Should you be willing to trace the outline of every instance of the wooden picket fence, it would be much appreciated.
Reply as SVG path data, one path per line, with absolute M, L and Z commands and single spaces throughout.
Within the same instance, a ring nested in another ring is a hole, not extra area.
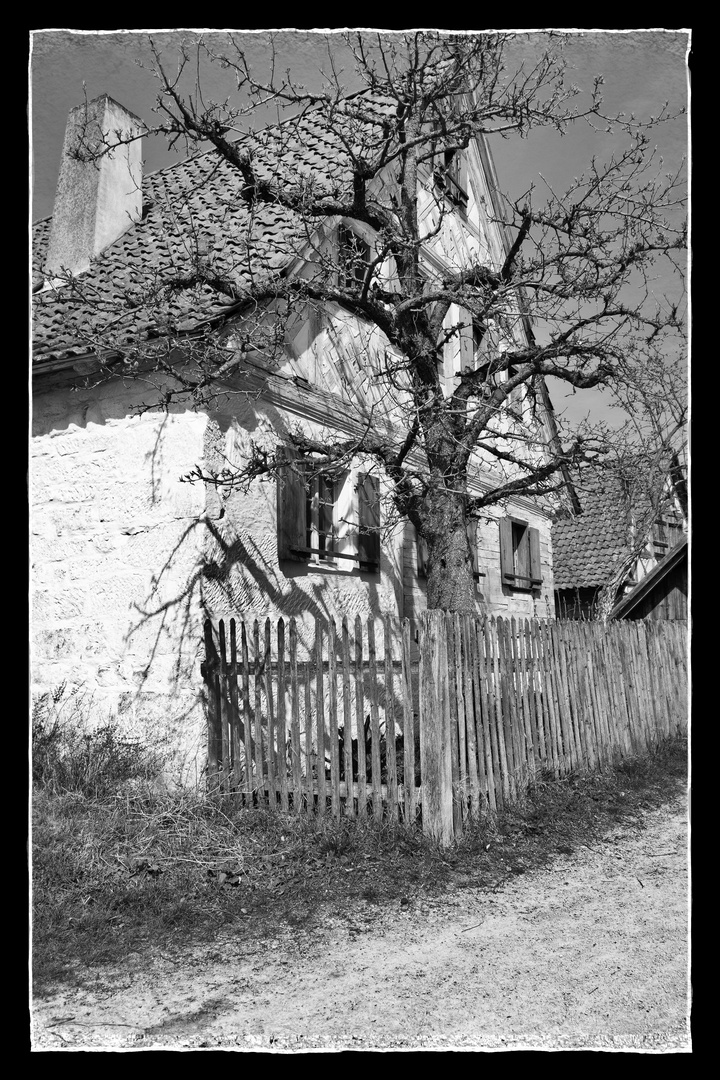
M 666 737 L 685 730 L 688 720 L 686 626 L 679 622 L 621 621 L 605 624 L 596 622 L 490 619 L 486 621 L 429 611 L 421 619 L 420 727 L 422 735 L 423 829 L 445 844 L 461 833 L 464 823 L 516 801 L 538 777 L 560 778 L 571 772 L 588 773 L 623 758 L 643 753 Z
M 206 622 L 203 673 L 208 693 L 208 779 L 211 790 L 235 794 L 249 805 L 264 805 L 295 813 L 327 811 L 334 815 L 386 817 L 412 824 L 421 817 L 423 830 L 446 844 L 461 833 L 465 824 L 513 803 L 541 775 L 559 778 L 573 771 L 587 772 L 644 750 L 687 725 L 686 627 L 683 623 L 626 621 L 607 623 L 476 618 L 428 611 L 417 625 L 391 618 L 307 623 L 219 621 Z
M 263 804 L 298 813 L 325 808 L 335 815 L 367 815 L 414 821 L 417 814 L 419 758 L 412 703 L 413 667 L 410 623 L 388 618 L 362 622 L 358 616 L 351 629 L 345 617 L 338 628 L 334 621 L 297 624 L 296 620 L 258 623 L 206 621 L 203 675 L 208 691 L 208 773 L 210 789 L 239 794 L 250 804 Z

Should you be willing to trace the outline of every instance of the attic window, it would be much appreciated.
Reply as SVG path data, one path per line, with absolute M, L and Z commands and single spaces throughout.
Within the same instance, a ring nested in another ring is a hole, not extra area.
M 435 169 L 435 185 L 444 192 L 445 197 L 449 202 L 464 212 L 467 208 L 468 203 L 467 184 L 467 165 L 465 155 L 461 150 L 444 150 L 441 156 L 442 163 Z
M 683 535 L 681 522 L 677 519 L 661 515 L 653 525 L 652 539 L 655 557 L 659 559 L 663 557 L 681 540 Z
M 363 285 L 370 260 L 370 245 L 347 226 L 341 225 L 338 231 L 338 244 L 339 284 L 341 288 L 351 289 Z

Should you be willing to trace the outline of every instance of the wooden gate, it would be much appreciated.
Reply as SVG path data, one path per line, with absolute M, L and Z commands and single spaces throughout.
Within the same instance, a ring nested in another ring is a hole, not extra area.
M 418 734 L 413 699 L 413 665 L 410 623 L 388 618 L 362 621 L 358 616 L 350 627 L 348 620 L 297 624 L 296 619 L 247 623 L 233 619 L 206 622 L 203 674 L 208 694 L 208 778 L 210 790 L 236 794 L 250 805 L 267 805 L 295 813 L 330 810 L 334 815 L 365 816 L 415 822 L 420 800 Z

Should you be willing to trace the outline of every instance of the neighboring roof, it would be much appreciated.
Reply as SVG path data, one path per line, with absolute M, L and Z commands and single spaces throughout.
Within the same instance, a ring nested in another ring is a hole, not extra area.
M 227 296 L 203 283 L 177 292 L 163 309 L 180 332 L 191 332 L 233 309 L 251 282 L 286 267 L 309 238 L 301 217 L 276 204 L 259 203 L 251 209 L 241 197 L 242 180 L 239 171 L 211 150 L 143 178 L 143 217 L 95 259 L 90 268 L 77 279 L 91 303 L 70 297 L 68 289 L 46 289 L 34 295 L 34 362 L 90 352 L 92 335 L 118 318 L 118 311 L 124 311 L 119 328 L 128 341 L 161 336 L 155 313 L 146 306 L 128 309 L 128 302 L 157 270 L 182 275 L 192 270 L 194 253 L 187 237 L 202 236 L 208 250 L 202 259 L 206 269 L 232 284 Z M 288 187 L 302 179 L 328 195 L 340 193 L 351 176 L 342 166 L 343 153 L 339 140 L 335 144 L 316 117 L 306 116 L 243 138 L 242 142 L 252 147 L 260 177 L 277 177 Z M 51 217 L 33 224 L 33 271 L 42 275 L 50 233 Z
M 578 492 L 583 511 L 580 515 L 556 521 L 552 526 L 553 572 L 556 589 L 600 587 L 610 579 L 616 566 L 630 554 L 629 538 L 630 508 L 623 484 L 618 476 L 602 473 L 578 484 Z
M 609 618 L 619 618 L 627 615 L 652 592 L 655 588 L 683 559 L 687 560 L 687 537 L 685 537 L 620 600 L 610 612 Z

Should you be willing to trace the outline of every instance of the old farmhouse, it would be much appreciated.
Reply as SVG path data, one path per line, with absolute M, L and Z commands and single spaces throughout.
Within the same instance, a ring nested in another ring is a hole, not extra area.
M 53 216 L 33 225 L 32 675 L 36 691 L 70 681 L 91 687 L 100 706 L 176 736 L 191 772 L 204 741 L 200 649 L 205 615 L 292 616 L 309 626 L 315 617 L 388 614 L 414 620 L 425 606 L 424 552 L 412 525 L 393 513 L 382 471 L 362 454 L 333 476 L 298 456 L 281 481 L 260 474 L 234 489 L 183 480 L 199 467 L 206 474 L 238 467 L 251 452 L 293 451 L 289 435 L 300 432 L 316 440 L 343 434 L 350 440 L 369 425 L 391 425 L 403 391 L 387 382 L 387 344 L 375 328 L 341 304 L 309 306 L 301 317 L 274 323 L 271 307 L 247 334 L 248 314 L 237 296 L 256 274 L 302 275 L 331 259 L 348 275 L 364 274 L 376 250 L 377 236 L 330 214 L 310 236 L 305 223 L 282 208 L 264 204 L 251 212 L 237 195 L 240 176 L 213 151 L 144 177 L 137 140 L 93 163 L 73 153 L 89 121 L 98 131 L 136 134 L 141 122 L 106 95 L 70 113 Z M 517 496 L 480 519 L 471 536 L 478 608 L 495 614 L 550 617 L 555 613 L 550 513 L 536 501 Z M 501 266 L 509 250 L 498 213 L 495 175 L 487 145 L 479 139 L 446 164 L 441 183 L 430 169 L 418 181 L 428 240 L 424 258 L 428 276 L 480 253 L 491 266 Z M 206 399 L 162 405 L 161 364 L 149 374 L 133 367 L 133 342 L 163 342 L 163 322 L 146 303 L 133 303 L 134 290 L 167 267 L 186 283 L 168 299 L 164 314 L 185 337 L 188 351 L 213 343 L 233 360 Z M 442 378 L 449 391 L 463 367 L 479 364 L 490 337 L 481 338 L 461 308 L 450 309 Z M 282 142 L 283 167 L 333 175 L 336 150 L 307 115 L 291 140 Z M 514 405 L 517 424 L 534 433 L 536 455 L 554 434 L 548 395 L 529 396 L 519 388 Z M 494 482 L 493 463 L 475 456 L 471 488 L 479 492 Z M 497 329 L 495 339 L 522 342 L 527 326 L 520 316 Z M 375 268 L 383 287 L 392 288 L 392 264 Z M 273 135 L 266 133 L 257 150 L 271 155 Z M 266 347 L 274 326 L 282 326 L 282 340 Z

